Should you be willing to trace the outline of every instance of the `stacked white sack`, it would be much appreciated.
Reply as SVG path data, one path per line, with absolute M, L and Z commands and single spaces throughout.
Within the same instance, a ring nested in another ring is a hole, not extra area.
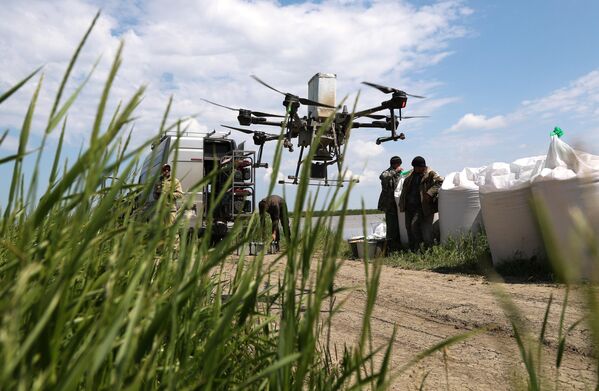
M 530 207 L 531 194 L 531 179 L 541 171 L 545 156 L 519 159 L 510 164 L 504 163 L 494 163 L 487 167 L 484 172 L 485 180 L 479 189 L 481 209 L 484 225 L 492 256 L 493 264 L 497 265 L 503 262 L 521 259 L 527 259 L 543 255 L 543 246 L 540 233 Z
M 479 194 L 479 187 L 484 181 L 484 171 L 486 167 L 479 168 L 466 168 L 459 172 L 453 172 L 446 176 L 439 194 L 439 213 L 440 235 L 442 244 L 447 241 L 450 236 L 456 238 L 470 233 L 475 234 L 481 231 L 482 227 L 482 221 Z
M 567 269 L 576 273 L 570 277 L 599 280 L 598 276 L 599 270 L 593 270 L 594 264 L 586 251 L 590 243 L 581 243 L 576 236 L 576 227 L 573 216 L 577 214 L 582 217 L 594 228 L 595 242 L 598 240 L 597 235 L 599 231 L 599 157 L 575 150 L 556 136 L 553 136 L 544 166 L 540 173 L 532 181 L 532 192 L 542 207 L 551 229 L 554 242 L 559 252 L 571 267 Z
M 403 246 L 409 246 L 408 235 L 405 220 L 405 213 L 399 211 L 399 201 L 404 182 L 407 176 L 408 175 L 403 175 L 400 179 L 396 188 L 394 194 L 395 199 L 398 210 L 398 215 L 400 235 L 400 241 Z M 436 228 L 438 224 L 439 218 L 439 214 L 435 213 L 433 220 L 433 231 L 438 239 Z

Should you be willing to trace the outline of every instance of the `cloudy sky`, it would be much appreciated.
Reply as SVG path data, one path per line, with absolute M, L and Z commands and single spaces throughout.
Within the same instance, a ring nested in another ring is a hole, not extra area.
M 0 91 L 4 91 L 37 67 L 43 65 L 44 81 L 29 148 L 37 147 L 59 82 L 75 47 L 99 8 L 103 11 L 68 85 L 71 92 L 85 77 L 99 57 L 99 66 L 69 114 L 66 155 L 71 162 L 87 140 L 104 81 L 120 39 L 125 41 L 124 61 L 111 95 L 111 108 L 129 97 L 141 84 L 148 87 L 135 124 L 134 139 L 136 144 L 155 134 L 170 95 L 174 96 L 172 118 L 198 114 L 190 125 L 193 130 L 219 129 L 219 124 L 236 125 L 235 113 L 203 103 L 201 97 L 232 106 L 280 113 L 282 97 L 249 78 L 254 73 L 279 89 L 307 97 L 307 82 L 317 71 L 337 74 L 337 98 L 347 96 L 351 103 L 360 90 L 359 109 L 379 104 L 386 96 L 359 83 L 366 80 L 428 97 L 424 100 L 410 99 L 403 115 L 431 115 L 427 118 L 401 122 L 406 141 L 376 145 L 374 139 L 385 134 L 384 130 L 355 130 L 348 147 L 348 169 L 362 179 L 352 196 L 351 206 L 359 207 L 363 198 L 367 207 L 375 208 L 379 189 L 378 177 L 392 155 L 401 155 L 406 169 L 414 155 L 424 155 L 428 164 L 442 174 L 470 167 L 546 153 L 551 129 L 557 125 L 566 131 L 564 140 L 580 149 L 599 154 L 599 4 L 596 0 L 556 1 L 359 1 L 339 0 L 306 2 L 221 0 L 217 1 L 88 1 L 80 0 L 34 1 L 2 0 L 0 30 Z M 26 108 L 36 85 L 33 81 L 0 107 L 0 127 L 11 131 L 0 147 L 0 157 L 14 153 Z M 0 166 L 0 204 L 5 204 L 13 166 Z M 286 154 L 281 172 L 285 176 L 293 172 L 296 155 Z M 260 170 L 259 196 L 265 193 L 267 170 Z M 52 164 L 49 152 L 42 163 L 46 167 Z M 267 160 L 272 158 L 272 148 L 264 153 Z M 293 197 L 291 186 L 287 185 L 284 191 Z M 55 146 L 58 134 L 54 135 L 49 147 Z M 235 133 L 240 141 L 248 137 Z

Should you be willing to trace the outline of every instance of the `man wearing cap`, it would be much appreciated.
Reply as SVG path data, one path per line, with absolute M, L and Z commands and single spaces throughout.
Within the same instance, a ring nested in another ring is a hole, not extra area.
M 399 204 L 400 211 L 405 213 L 405 220 L 409 244 L 412 251 L 418 250 L 423 242 L 426 247 L 430 247 L 433 243 L 433 222 L 434 214 L 438 211 L 437 196 L 443 182 L 443 178 L 427 166 L 424 158 L 420 156 L 416 156 L 412 161 L 413 170 L 405 179 L 400 197 Z
M 401 250 L 400 232 L 399 227 L 398 212 L 394 194 L 396 188 L 399 182 L 402 170 L 401 165 L 402 161 L 399 156 L 393 156 L 390 160 L 390 167 L 381 173 L 379 177 L 381 181 L 381 191 L 378 202 L 378 209 L 385 212 L 386 230 L 386 235 L 388 250 L 389 253 Z
M 181 199 L 183 195 L 182 187 L 180 181 L 176 178 L 171 176 L 171 166 L 168 164 L 163 164 L 161 171 L 161 175 L 154 189 L 154 199 L 157 200 L 164 194 L 164 205 L 170 212 L 166 214 L 164 222 L 166 227 L 172 226 L 176 222 L 177 209 L 176 200 Z M 178 235 L 175 240 L 175 249 L 178 249 Z

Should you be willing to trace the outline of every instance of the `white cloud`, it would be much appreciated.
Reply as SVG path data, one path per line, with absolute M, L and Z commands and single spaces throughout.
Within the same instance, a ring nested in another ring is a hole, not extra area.
M 369 169 L 365 169 L 361 174 L 357 175 L 360 181 L 357 188 L 370 189 L 371 192 L 373 188 L 372 185 L 380 185 L 379 178 L 380 172 L 373 170 Z M 379 194 L 377 193 L 381 190 L 377 187 L 375 193 Z
M 356 158 L 365 164 L 370 160 L 374 159 L 381 155 L 384 151 L 384 147 L 382 145 L 378 145 L 373 141 L 366 141 L 359 139 L 353 139 L 349 141 L 348 149 L 353 159 L 356 159 Z M 356 161 L 354 160 L 353 162 L 355 166 Z
M 506 126 L 507 124 L 505 117 L 500 115 L 488 118 L 484 115 L 477 115 L 472 113 L 468 113 L 463 116 L 458 122 L 449 128 L 449 132 L 468 130 L 486 130 L 502 128 Z
M 551 117 L 554 117 L 562 113 L 570 113 L 579 116 L 590 116 L 599 117 L 599 68 L 583 76 L 572 82 L 567 86 L 556 90 L 544 97 L 532 100 L 524 101 L 515 114 L 518 118 L 524 119 L 532 115 L 541 115 L 545 114 Z
M 554 121 L 563 120 L 566 116 L 575 118 L 583 123 L 595 123 L 599 121 L 599 69 L 590 72 L 571 82 L 565 87 L 555 90 L 543 97 L 523 101 L 517 109 L 509 113 L 488 118 L 484 115 L 469 113 L 465 115 L 455 124 L 449 128 L 447 132 L 467 130 L 485 130 L 500 129 L 510 125 L 522 124 L 541 121 Z
M 269 167 L 265 169 L 263 176 L 263 181 L 266 183 L 270 183 L 273 172 L 273 169 L 270 165 Z M 283 180 L 285 180 L 285 176 L 279 171 L 277 174 L 276 182 Z

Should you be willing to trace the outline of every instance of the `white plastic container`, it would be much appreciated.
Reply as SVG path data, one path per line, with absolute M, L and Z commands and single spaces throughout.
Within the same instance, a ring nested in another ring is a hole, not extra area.
M 383 239 L 364 239 L 364 237 L 356 237 L 348 240 L 352 253 L 353 257 L 356 258 L 364 259 L 365 255 L 368 255 L 368 259 L 371 259 L 383 256 L 384 255 L 385 243 L 386 241 Z
M 308 99 L 334 107 L 336 106 L 336 74 L 330 73 L 317 73 L 308 81 Z M 308 106 L 308 115 L 313 118 L 328 118 L 335 110 L 334 108 L 330 108 L 313 106 Z
M 262 242 L 249 242 L 249 255 L 258 255 L 264 248 L 264 243 Z

